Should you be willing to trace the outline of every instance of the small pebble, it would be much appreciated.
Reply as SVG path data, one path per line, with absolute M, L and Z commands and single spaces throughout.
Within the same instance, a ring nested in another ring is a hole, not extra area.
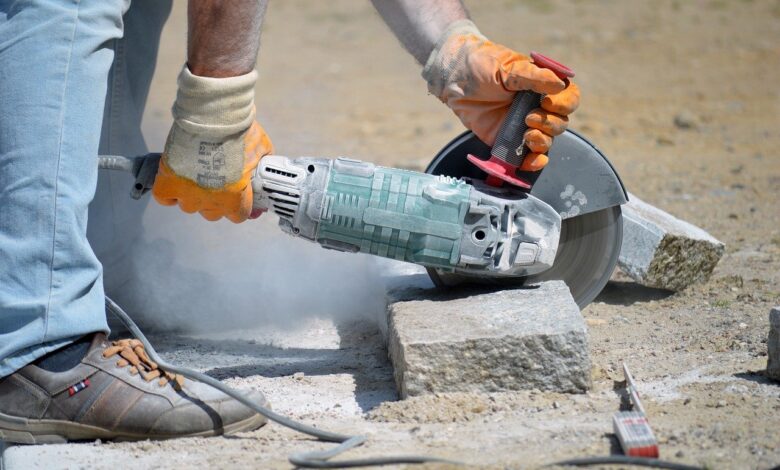
M 675 115 L 673 122 L 675 126 L 680 129 L 696 129 L 698 126 L 697 121 L 698 121 L 697 117 L 688 111 L 683 111 Z

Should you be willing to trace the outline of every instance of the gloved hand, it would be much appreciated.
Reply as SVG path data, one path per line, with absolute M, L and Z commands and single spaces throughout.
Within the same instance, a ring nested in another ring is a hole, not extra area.
M 190 213 L 198 212 L 206 219 L 212 221 L 225 217 L 236 223 L 246 220 L 252 211 L 252 198 L 251 175 L 262 157 L 274 151 L 271 142 L 262 127 L 255 121 L 254 90 L 257 75 L 256 70 L 238 77 L 216 78 L 195 76 L 185 66 L 179 76 L 177 97 L 173 107 L 174 124 L 170 130 L 152 191 L 155 199 L 162 205 L 178 204 L 183 211 Z
M 569 116 L 579 105 L 579 89 L 574 83 L 561 81 L 551 70 L 539 68 L 533 64 L 530 58 L 487 40 L 470 20 L 461 20 L 449 26 L 430 55 L 422 73 L 430 92 L 453 110 L 467 128 L 471 130 L 485 143 L 492 146 L 516 93 L 527 89 L 545 95 L 540 106 L 527 115 L 526 122 L 529 128 L 524 137 L 530 151 L 520 168 L 526 171 L 539 171 L 546 165 L 548 159 L 545 154 L 550 148 L 553 138 L 566 130 Z

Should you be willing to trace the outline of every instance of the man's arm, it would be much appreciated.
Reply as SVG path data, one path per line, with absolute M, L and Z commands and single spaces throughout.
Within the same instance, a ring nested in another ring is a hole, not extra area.
M 177 205 L 187 213 L 198 212 L 208 220 L 217 220 L 223 217 L 237 223 L 257 214 L 252 214 L 252 199 L 251 176 L 261 157 L 272 152 L 271 141 L 255 119 L 254 89 L 258 73 L 254 70 L 259 47 L 261 23 L 267 6 L 267 0 L 189 0 L 188 61 L 179 75 L 177 97 L 173 107 L 174 122 L 168 136 L 152 192 L 156 200 L 163 205 Z
M 526 56 L 488 40 L 470 20 L 461 0 L 371 0 L 376 9 L 403 45 L 424 68 L 422 74 L 428 85 L 428 91 L 449 107 L 460 119 L 462 123 L 488 145 L 493 145 L 501 125 L 517 92 L 529 90 L 545 95 L 540 107 L 530 112 L 526 118 L 528 129 L 524 135 L 524 142 L 532 152 L 523 161 L 522 170 L 537 171 L 543 168 L 548 160 L 546 154 L 552 144 L 553 137 L 563 132 L 568 124 L 567 116 L 577 108 L 579 101 L 579 90 L 575 84 L 562 81 L 552 71 L 538 67 Z
M 188 6 L 188 67 L 192 73 L 199 76 L 220 78 L 242 75 L 250 72 L 254 69 L 259 48 L 262 22 L 269 0 L 190 0 Z
M 461 0 L 371 0 L 377 11 L 406 49 L 420 64 L 424 65 L 437 42 L 449 25 L 458 20 L 470 19 L 468 13 Z

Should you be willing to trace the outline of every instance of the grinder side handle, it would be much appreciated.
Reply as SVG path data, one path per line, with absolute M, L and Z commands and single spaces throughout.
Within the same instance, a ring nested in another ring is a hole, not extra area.
M 525 121 L 528 114 L 534 109 L 540 107 L 542 95 L 529 90 L 517 93 L 501 126 L 488 160 L 482 160 L 473 155 L 468 155 L 468 160 L 487 174 L 485 181 L 489 186 L 501 187 L 505 182 L 523 189 L 531 189 L 531 184 L 517 176 L 517 172 L 529 150 L 525 144 L 524 135 L 528 128 Z M 531 57 L 535 65 L 552 71 L 562 80 L 566 81 L 575 75 L 572 70 L 556 61 L 536 52 L 532 52 Z
M 529 91 L 517 93 L 513 101 L 506 118 L 503 122 L 495 143 L 490 154 L 516 167 L 520 166 L 529 150 L 525 144 L 524 135 L 528 128 L 525 122 L 526 116 L 533 110 L 540 106 L 542 95 Z

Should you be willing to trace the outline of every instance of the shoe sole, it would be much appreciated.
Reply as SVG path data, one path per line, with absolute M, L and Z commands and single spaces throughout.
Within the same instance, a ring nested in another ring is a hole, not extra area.
M 16 444 L 58 444 L 76 441 L 87 441 L 96 439 L 118 441 L 163 440 L 187 437 L 207 437 L 232 434 L 242 432 L 255 430 L 267 424 L 267 419 L 258 413 L 246 419 L 231 424 L 219 429 L 215 429 L 185 434 L 139 434 L 114 431 L 94 426 L 62 420 L 30 419 L 11 416 L 0 413 L 0 441 Z

